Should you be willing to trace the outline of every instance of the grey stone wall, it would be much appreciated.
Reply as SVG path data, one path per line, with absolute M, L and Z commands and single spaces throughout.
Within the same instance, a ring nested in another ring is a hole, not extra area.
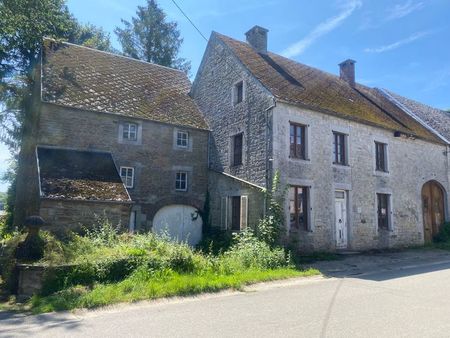
M 96 221 L 106 217 L 111 224 L 115 227 L 119 226 L 122 230 L 126 230 L 128 227 L 130 212 L 132 205 L 128 204 L 103 202 L 63 200 L 47 199 L 42 199 L 40 205 L 40 214 L 46 222 L 46 225 L 41 229 L 50 231 L 59 235 L 64 236 L 69 231 L 80 231 L 84 227 L 88 227 L 94 224 Z
M 269 93 L 248 71 L 231 52 L 226 45 L 218 39 L 213 34 L 210 39 L 191 91 L 192 96 L 205 116 L 212 131 L 211 135 L 209 164 L 211 169 L 228 173 L 261 186 L 266 186 L 266 170 L 267 160 L 270 156 L 270 142 L 268 142 L 267 115 L 267 109 L 272 106 L 272 99 Z M 231 166 L 231 136 L 244 132 L 243 143 L 243 164 L 238 166 Z M 243 80 L 244 84 L 244 101 L 238 104 L 233 105 L 233 84 Z
M 345 120 L 278 102 L 273 114 L 274 170 L 280 170 L 282 181 L 288 184 L 311 186 L 311 201 L 312 231 L 299 230 L 288 232 L 290 237 L 301 250 L 334 250 L 336 246 L 334 196 L 334 190 L 339 189 L 348 191 L 348 243 L 350 249 L 365 249 L 423 244 L 423 224 L 421 191 L 423 184 L 431 180 L 436 180 L 445 188 L 446 192 L 450 191 L 445 146 L 428 142 L 394 137 L 393 132 Z M 309 160 L 301 160 L 289 158 L 289 121 L 307 125 Z M 391 193 L 393 230 L 378 230 L 376 208 L 376 193 Z M 349 166 L 332 165 L 332 134 L 333 130 L 348 134 Z M 375 141 L 388 143 L 388 165 L 389 173 L 380 173 L 375 171 Z
M 137 229 L 148 230 L 151 226 L 151 222 L 155 213 L 163 206 L 171 204 L 187 204 L 202 209 L 207 188 L 207 153 L 208 131 L 188 128 L 144 120 L 129 118 L 123 116 L 72 109 L 55 105 L 43 103 L 39 126 L 38 144 L 44 145 L 82 149 L 93 149 L 111 152 L 118 168 L 124 166 L 135 168 L 135 176 L 134 187 L 128 189 L 130 196 L 136 205 L 135 210 L 139 211 Z M 136 144 L 120 142 L 119 133 L 119 126 L 124 122 L 131 122 L 138 123 L 141 130 L 141 134 Z M 174 147 L 174 133 L 176 129 L 188 130 L 191 146 L 187 149 L 181 149 Z M 175 174 L 177 170 L 188 171 L 188 190 L 184 192 L 175 191 Z
M 265 197 L 262 189 L 217 172 L 211 171 L 209 173 L 209 184 L 208 186 L 210 198 L 210 225 L 217 228 L 221 228 L 221 216 L 223 212 L 221 202 L 223 198 L 234 196 L 240 196 L 244 195 L 248 196 L 248 225 L 251 227 L 257 224 L 257 223 L 264 215 L 264 201 Z

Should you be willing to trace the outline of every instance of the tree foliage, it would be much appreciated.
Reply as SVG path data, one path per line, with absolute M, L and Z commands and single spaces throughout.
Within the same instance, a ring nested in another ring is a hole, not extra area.
M 15 160 L 17 160 L 22 138 L 24 122 L 30 116 L 32 93 L 34 86 L 33 71 L 38 61 L 43 38 L 48 37 L 106 50 L 111 50 L 109 35 L 101 29 L 94 26 L 81 24 L 72 16 L 67 7 L 64 0 L 0 0 L 0 123 L 1 127 L 0 138 L 9 148 Z M 12 212 L 15 195 L 14 189 L 17 163 L 13 164 L 6 178 L 12 183 L 8 195 L 8 203 L 7 208 L 8 212 Z
M 188 73 L 190 69 L 190 63 L 184 59 L 177 56 L 183 40 L 177 27 L 177 23 L 167 21 L 166 15 L 158 5 L 155 0 L 148 0 L 147 6 L 138 6 L 136 13 L 137 16 L 132 18 L 131 22 L 122 19 L 123 28 L 117 27 L 115 32 L 122 47 L 123 53 L 127 56 L 149 62 L 169 67 L 180 69 Z

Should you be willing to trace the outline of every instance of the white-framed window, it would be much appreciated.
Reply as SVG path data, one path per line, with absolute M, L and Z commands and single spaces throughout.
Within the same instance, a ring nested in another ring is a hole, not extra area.
M 236 196 L 227 196 L 221 198 L 221 228 L 225 230 L 238 231 L 244 230 L 248 224 L 248 195 L 238 195 Z
M 137 141 L 138 128 L 138 124 L 134 123 L 130 123 L 126 122 L 128 123 L 123 123 L 122 130 L 122 134 L 123 140 L 133 141 Z
M 334 131 L 333 132 L 333 163 L 339 165 L 344 165 L 344 166 L 348 165 L 348 146 L 347 141 L 348 135 L 345 134 L 340 132 Z
M 241 103 L 244 99 L 244 81 L 242 80 L 237 82 L 233 85 L 233 104 L 235 105 Z
M 134 184 L 134 168 L 132 167 L 120 167 L 120 175 L 124 184 L 126 188 L 133 188 Z
M 187 180 L 188 180 L 187 176 L 188 176 L 187 172 L 176 172 L 175 185 L 176 192 L 177 191 L 187 191 L 187 184 L 188 184 Z
M 189 144 L 189 133 L 185 131 L 177 131 L 176 143 L 177 147 L 184 148 L 188 148 Z

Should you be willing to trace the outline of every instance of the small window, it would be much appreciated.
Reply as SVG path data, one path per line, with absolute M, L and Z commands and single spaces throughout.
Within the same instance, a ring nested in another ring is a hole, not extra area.
M 183 148 L 187 148 L 189 144 L 189 136 L 188 132 L 182 131 L 177 131 L 177 146 Z
M 309 191 L 308 187 L 296 186 L 291 186 L 289 192 L 289 204 L 290 220 L 290 224 L 291 228 L 301 228 L 299 229 L 309 230 L 308 222 L 309 214 L 308 195 Z
M 175 187 L 176 191 L 187 191 L 187 172 L 177 172 L 176 174 L 176 178 Z
M 137 141 L 137 135 L 138 125 L 134 123 L 124 123 L 122 127 L 123 127 L 123 139 L 126 140 L 133 141 Z
M 390 210 L 389 199 L 389 195 L 387 194 L 377 194 L 377 208 L 378 224 L 378 228 L 380 229 L 384 229 L 388 230 L 390 228 L 389 219 Z
M 290 126 L 290 157 L 295 158 L 306 159 L 306 128 L 304 125 L 300 125 L 291 123 Z
M 345 165 L 347 165 L 346 142 L 346 135 L 341 133 L 335 132 L 333 132 L 333 146 L 334 164 Z
M 233 98 L 234 104 L 238 104 L 242 102 L 243 101 L 244 89 L 243 81 L 240 81 L 234 85 L 233 92 L 234 100 Z
M 233 152 L 232 165 L 236 166 L 242 164 L 242 160 L 243 138 L 243 133 L 242 133 L 235 135 L 233 138 Z
M 387 162 L 387 145 L 383 143 L 377 142 L 375 142 L 376 162 L 376 170 L 379 171 L 387 172 L 388 171 Z
M 126 188 L 133 188 L 134 184 L 134 168 L 130 167 L 120 167 L 120 175 L 124 184 Z

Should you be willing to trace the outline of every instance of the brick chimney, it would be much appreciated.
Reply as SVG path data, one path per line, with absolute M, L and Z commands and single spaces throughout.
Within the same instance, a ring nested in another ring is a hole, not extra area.
M 245 33 L 247 42 L 259 53 L 267 54 L 267 36 L 268 30 L 262 27 L 256 25 L 247 32 Z
M 341 79 L 347 82 L 350 86 L 354 87 L 355 85 L 355 65 L 356 61 L 349 59 L 346 60 L 339 64 L 340 70 L 340 79 Z

